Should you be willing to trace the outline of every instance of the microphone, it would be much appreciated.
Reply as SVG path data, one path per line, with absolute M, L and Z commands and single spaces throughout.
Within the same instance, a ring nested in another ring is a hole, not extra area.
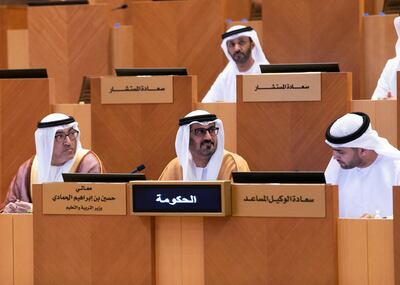
M 121 9 L 125 9 L 128 8 L 128 4 L 125 3 L 123 4 L 112 9 L 111 8 L 112 11 Z
M 138 166 L 134 169 L 133 170 L 131 173 L 134 173 L 139 172 L 145 169 L 145 165 L 143 164 L 142 164 Z

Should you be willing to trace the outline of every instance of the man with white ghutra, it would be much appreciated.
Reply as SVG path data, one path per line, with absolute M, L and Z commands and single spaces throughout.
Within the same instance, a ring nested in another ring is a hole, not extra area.
M 49 182 L 63 182 L 62 173 L 68 172 L 85 173 L 103 173 L 103 168 L 102 163 L 96 154 L 90 150 L 82 148 L 80 140 L 80 132 L 78 124 L 72 116 L 68 116 L 60 113 L 53 113 L 43 118 L 37 125 L 37 129 L 35 132 L 35 138 L 36 154 L 23 163 L 19 168 L 11 183 L 5 200 L 0 206 L 0 213 L 23 213 L 32 211 L 32 184 L 37 184 Z
M 225 55 L 229 62 L 224 69 L 219 75 L 204 98 L 202 99 L 202 103 L 227 102 L 236 102 L 236 75 L 257 74 L 261 73 L 259 64 L 269 64 L 269 63 L 264 54 L 256 32 L 252 27 L 248 26 L 237 25 L 228 29 L 222 36 L 222 42 L 221 47 Z
M 224 149 L 224 131 L 222 121 L 215 115 L 202 110 L 195 110 L 179 120 L 179 128 L 176 136 L 175 147 L 177 155 L 165 168 L 160 176 L 159 180 L 178 180 L 191 181 L 195 180 L 199 181 L 204 180 L 230 180 L 232 176 L 232 171 L 250 171 L 247 162 L 239 155 L 228 151 Z
M 335 120 L 326 130 L 326 138 L 325 142 L 332 148 L 333 155 L 325 171 L 325 176 L 327 183 L 339 185 L 339 216 L 344 218 L 389 217 L 393 215 L 392 188 L 395 185 L 399 185 L 400 179 L 400 151 L 394 147 L 384 138 L 380 137 L 376 131 L 372 129 L 369 116 L 361 112 L 349 113 Z

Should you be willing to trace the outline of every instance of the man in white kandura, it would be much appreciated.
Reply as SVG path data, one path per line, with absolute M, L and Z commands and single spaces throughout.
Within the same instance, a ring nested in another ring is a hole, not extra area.
M 398 38 L 395 47 L 396 56 L 388 60 L 381 74 L 371 99 L 373 100 L 388 99 L 397 99 L 397 71 L 400 70 L 400 17 L 396 17 L 394 20 L 394 25 Z
M 202 103 L 225 102 L 236 102 L 236 75 L 255 74 L 261 74 L 259 64 L 269 64 L 263 52 L 256 31 L 249 27 L 238 25 L 230 28 L 226 33 L 222 34 L 222 42 L 221 47 L 229 61 L 224 70 L 219 75 L 202 101 Z
M 247 163 L 240 155 L 224 150 L 224 131 L 222 121 L 218 119 L 215 115 L 202 110 L 195 110 L 179 120 L 179 127 L 176 138 L 175 147 L 177 155 L 165 168 L 159 179 L 162 180 L 182 180 L 186 181 L 197 180 L 230 180 L 232 176 L 232 171 L 250 171 Z
M 332 148 L 333 156 L 330 161 L 325 172 L 325 176 L 327 183 L 339 185 L 339 216 L 347 218 L 356 218 L 373 216 L 377 215 L 382 216 L 393 216 L 392 195 L 392 185 L 399 185 L 400 171 L 400 151 L 391 145 L 386 139 L 379 137 L 377 132 L 371 128 L 370 119 L 367 114 L 359 112 L 349 113 L 339 118 L 330 125 L 326 132 L 326 143 Z

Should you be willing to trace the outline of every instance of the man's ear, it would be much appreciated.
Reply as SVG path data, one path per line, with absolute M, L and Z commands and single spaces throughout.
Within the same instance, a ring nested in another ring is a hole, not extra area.
M 359 148 L 359 155 L 361 156 L 369 154 L 369 153 L 371 150 L 366 149 L 362 148 Z
M 251 48 L 252 50 L 255 46 L 255 44 L 252 40 L 251 44 Z

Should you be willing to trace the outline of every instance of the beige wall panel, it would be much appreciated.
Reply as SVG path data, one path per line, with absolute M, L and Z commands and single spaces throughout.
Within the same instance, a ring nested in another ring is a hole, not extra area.
M 7 31 L 11 29 L 27 29 L 27 11 L 26 7 L 22 6 L 0 6 L 0 68 L 8 68 L 8 56 L 9 58 L 8 51 L 9 53 L 8 44 L 8 40 Z
M 0 253 L 1 251 L 0 258 L 0 279 L 2 285 L 14 285 L 14 268 L 13 239 L 13 226 L 12 215 L 0 215 Z
M 395 45 L 397 38 L 396 32 L 393 24 L 393 20 L 397 15 L 377 15 L 373 16 L 363 16 L 364 30 L 364 50 L 365 76 L 364 80 L 365 84 L 365 94 L 360 98 L 371 98 L 376 86 L 381 73 L 388 59 L 389 59 L 395 56 Z
M 338 219 L 338 257 L 339 279 L 339 285 L 365 285 L 369 284 L 368 275 L 368 241 L 367 237 L 368 229 L 368 220 L 350 219 Z
M 376 101 L 366 100 L 352 100 L 351 103 L 351 112 L 363 112 L 367 114 L 370 118 L 372 125 L 375 126 L 376 124 Z
M 263 0 L 263 47 L 266 52 L 267 57 L 271 63 L 310 62 L 329 62 L 336 61 L 340 63 L 341 71 L 353 73 L 353 98 L 359 98 L 359 94 L 363 94 L 362 86 L 363 56 L 362 50 L 361 18 L 363 11 L 362 1 L 358 0 L 302 0 L 294 2 L 290 0 Z
M 224 128 L 224 148 L 232 152 L 237 152 L 237 133 L 236 110 L 236 103 L 198 103 L 196 109 L 205 110 L 211 113 L 216 114 L 218 118 L 222 120 Z
M 143 2 L 133 2 L 129 9 L 131 13 L 130 18 L 133 29 L 133 54 L 135 58 L 135 66 L 140 67 L 173 67 L 178 66 L 178 30 L 177 26 L 182 7 L 186 1 L 159 2 L 145 1 Z
M 351 109 L 352 112 L 363 112 L 368 114 L 371 120 L 372 127 L 379 133 L 379 135 L 387 139 L 392 145 L 397 147 L 397 134 L 398 136 L 397 127 L 397 101 L 393 100 L 381 100 L 377 101 L 365 100 L 353 100 L 351 103 L 352 106 Z
M 182 284 L 182 274 L 183 269 L 182 258 L 182 221 L 183 217 L 155 217 L 155 252 L 156 284 L 159 285 L 172 284 Z
M 229 20 L 227 19 L 233 20 L 250 19 L 251 13 L 251 0 L 225 0 L 223 1 L 224 9 L 224 20 Z
M 35 209 L 33 216 L 34 222 L 34 278 L 35 284 L 47 285 L 58 284 L 61 279 L 64 285 L 101 285 L 118 284 L 125 285 L 132 284 L 145 285 L 152 284 L 153 269 L 152 261 L 153 251 L 151 227 L 151 217 L 137 217 L 128 215 L 120 216 L 88 216 L 42 215 L 41 185 L 35 185 L 34 189 Z
M 176 156 L 175 149 L 175 139 L 178 127 L 178 120 L 192 110 L 194 99 L 192 92 L 195 77 L 174 76 L 173 83 L 174 104 L 120 104 L 108 105 L 100 103 L 100 78 L 91 80 L 92 112 L 92 148 L 101 158 L 108 172 L 131 172 L 138 164 L 145 164 L 145 171 L 147 179 L 157 179 L 168 162 Z
M 36 129 L 37 122 L 39 121 L 50 112 L 49 97 L 49 79 L 12 79 L 8 80 L 4 79 L 0 81 L 0 107 L 2 111 L 0 116 L 1 130 L 2 135 L 0 143 L 1 155 L 0 168 L 1 174 L 0 179 L 1 191 L 0 200 L 3 201 L 12 178 L 15 175 L 20 164 L 32 156 L 35 152 L 34 133 Z
M 338 117 L 350 111 L 351 85 L 350 73 L 321 73 L 321 101 L 307 102 L 271 102 L 243 103 L 241 91 L 238 97 L 237 116 L 237 152 L 247 160 L 251 170 L 325 170 L 331 156 L 330 148 L 324 142 L 325 131 L 331 122 Z M 241 90 L 242 78 L 238 77 L 238 90 Z
M 206 0 L 204 1 L 155 1 L 133 2 L 131 6 L 130 22 L 133 26 L 134 40 L 134 64 L 138 67 L 187 67 L 189 74 L 198 75 L 198 99 L 201 100 L 225 65 L 224 56 L 220 46 L 220 35 L 225 31 L 222 18 L 223 8 L 221 0 Z
M 63 113 L 70 116 L 73 116 L 78 123 L 78 126 L 80 130 L 80 139 L 81 143 L 84 148 L 91 149 L 91 104 L 57 104 L 52 106 L 53 112 L 58 113 Z
M 383 100 L 376 102 L 376 121 L 375 126 L 376 130 L 379 130 L 379 134 L 387 139 L 394 146 L 398 147 L 397 133 L 398 127 L 397 129 L 398 124 L 396 119 L 398 115 L 397 114 L 397 102 L 391 100 L 389 101 Z
M 179 35 L 178 41 L 179 53 L 179 65 L 188 67 L 189 74 L 197 75 L 198 79 L 198 96 L 199 102 L 203 98 L 219 74 L 223 70 L 226 60 L 222 50 L 220 46 L 221 42 L 221 35 L 224 31 L 223 20 L 221 16 L 223 12 L 220 0 L 207 0 L 199 1 L 194 0 L 188 1 L 184 7 L 178 27 Z
M 8 49 L 7 47 L 8 65 L 8 69 L 20 69 L 29 68 L 29 49 L 28 30 L 8 30 L 7 35 L 7 41 Z
M 106 75 L 109 71 L 109 28 L 107 22 L 108 10 L 106 5 L 72 5 L 68 6 L 53 6 L 33 7 L 29 8 L 28 16 L 29 26 L 29 35 L 30 67 L 44 67 L 48 69 L 49 77 L 54 77 L 56 84 L 56 103 L 77 103 L 79 97 L 82 80 L 83 75 Z
M 205 285 L 204 276 L 204 246 L 203 217 L 183 217 L 182 220 L 182 264 L 185 264 L 184 269 L 182 273 L 182 284 L 195 285 Z
M 128 67 L 133 67 L 134 63 L 133 56 L 133 26 L 120 26 L 118 27 L 113 27 L 111 31 L 111 55 L 112 59 L 111 66 L 112 68 L 111 73 L 113 74 L 115 68 Z
M 177 284 L 200 285 L 204 285 L 204 246 L 203 217 L 155 217 L 155 225 L 156 279 L 156 285 L 173 285 Z
M 33 217 L 30 213 L 25 215 L 13 215 L 14 249 L 14 285 L 33 285 L 33 221 Z
M 3 7 L 0 7 L 0 68 L 6 68 L 8 63 L 7 60 L 7 24 L 6 26 L 7 20 L 6 15 L 7 9 L 5 6 L 1 6 Z
M 393 245 L 393 220 L 389 219 L 385 220 L 368 220 L 368 257 L 369 285 L 378 285 L 382 284 L 389 285 L 394 285 L 394 270 Z
M 262 218 L 228 217 L 223 219 L 209 218 L 204 218 L 205 274 L 205 284 L 209 285 L 220 284 L 260 284 L 275 285 L 294 284 L 298 285 L 327 284 L 337 284 L 337 234 L 336 227 L 337 213 L 337 189 L 332 186 L 327 188 L 326 213 L 326 218 Z

